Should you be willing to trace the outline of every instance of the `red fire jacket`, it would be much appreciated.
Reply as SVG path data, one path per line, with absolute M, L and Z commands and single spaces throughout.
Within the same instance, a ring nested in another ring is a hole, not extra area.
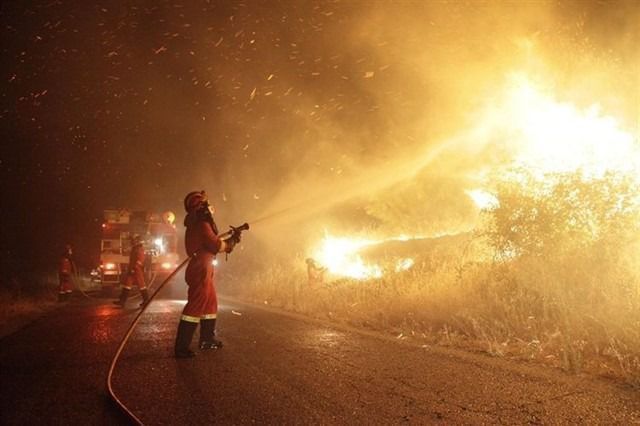
M 66 254 L 60 258 L 58 273 L 59 272 L 59 294 L 72 293 L 72 275 L 75 274 L 75 266 L 71 260 Z
M 193 255 L 186 269 L 185 276 L 188 287 L 188 300 L 183 311 L 182 320 L 197 322 L 201 319 L 217 318 L 217 298 L 215 289 L 213 261 L 216 253 L 220 250 L 222 243 L 210 224 L 205 221 L 192 217 L 186 221 L 187 229 L 185 235 L 185 243 L 187 254 Z

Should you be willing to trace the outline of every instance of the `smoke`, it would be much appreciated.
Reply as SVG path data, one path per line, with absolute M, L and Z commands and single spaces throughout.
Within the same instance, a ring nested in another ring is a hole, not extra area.
M 505 138 L 492 134 L 476 139 L 482 109 L 500 97 L 508 75 L 517 70 L 549 84 L 560 99 L 586 106 L 597 100 L 605 112 L 621 119 L 624 128 L 637 128 L 640 118 L 640 60 L 638 51 L 640 6 L 635 1 L 437 2 L 360 2 L 322 0 L 307 2 L 156 2 L 146 7 L 109 2 L 71 6 L 61 2 L 20 2 L 2 7 L 2 44 L 7 66 L 0 116 L 11 149 L 2 155 L 3 193 L 17 195 L 14 223 L 21 223 L 21 212 L 30 211 L 37 229 L 61 224 L 45 236 L 26 228 L 1 240 L 50 248 L 68 238 L 86 245 L 79 253 L 97 248 L 101 210 L 107 207 L 180 211 L 183 195 L 194 189 L 206 189 L 217 208 L 220 226 L 268 217 L 253 229 L 267 241 L 295 223 L 300 226 L 299 237 L 331 227 L 355 231 L 362 227 L 383 234 L 410 228 L 427 235 L 471 228 L 478 211 L 464 192 L 474 188 L 492 166 L 504 161 L 509 150 L 494 150 L 492 140 Z M 42 197 L 19 197 L 32 192 Z
M 236 199 L 234 207 L 246 217 L 266 218 L 271 235 L 294 223 L 318 231 L 327 226 L 358 229 L 369 226 L 384 234 L 412 231 L 417 234 L 433 235 L 470 229 L 477 218 L 478 209 L 464 192 L 476 186 L 491 168 L 509 161 L 509 138 L 494 125 L 492 134 L 482 134 L 481 110 L 499 99 L 513 72 L 523 72 L 558 87 L 558 95 L 576 102 L 597 100 L 615 112 L 624 110 L 623 119 L 634 116 L 633 99 L 619 100 L 634 85 L 631 70 L 639 64 L 631 41 L 638 39 L 630 20 L 638 15 L 638 7 L 631 2 L 577 3 L 562 6 L 552 2 L 518 3 L 375 3 L 370 6 L 327 3 L 313 9 L 314 38 L 284 33 L 280 43 L 289 48 L 290 69 L 280 65 L 276 84 L 245 91 L 248 105 L 280 112 L 277 120 L 270 113 L 253 128 L 264 140 L 253 142 L 241 153 L 246 162 L 234 171 L 233 193 L 242 194 L 252 187 L 251 198 Z M 624 20 L 627 31 L 620 45 L 611 44 L 617 29 L 596 20 L 595 15 L 615 21 Z M 618 68 L 626 70 L 620 78 L 608 77 Z M 591 81 L 590 90 L 584 90 L 585 81 Z M 327 18 L 339 16 L 338 24 Z M 619 8 L 630 13 L 625 19 Z

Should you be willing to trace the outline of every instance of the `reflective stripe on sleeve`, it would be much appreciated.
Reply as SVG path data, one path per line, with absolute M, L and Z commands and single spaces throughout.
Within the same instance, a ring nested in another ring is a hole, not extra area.
M 181 317 L 181 320 L 193 323 L 198 323 L 200 322 L 200 318 L 186 315 L 183 314 Z

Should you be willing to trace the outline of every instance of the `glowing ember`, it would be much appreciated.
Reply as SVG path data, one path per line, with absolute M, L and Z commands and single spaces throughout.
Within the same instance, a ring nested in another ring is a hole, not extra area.
M 383 276 L 383 268 L 377 264 L 366 263 L 359 254 L 359 251 L 366 247 L 389 241 L 407 241 L 413 238 L 404 235 L 396 237 L 378 240 L 365 239 L 361 238 L 336 237 L 326 234 L 319 248 L 315 251 L 313 256 L 316 261 L 328 269 L 329 272 L 334 275 L 359 279 L 379 278 Z M 414 262 L 413 259 L 406 258 L 397 262 L 394 269 L 397 272 L 411 268 Z

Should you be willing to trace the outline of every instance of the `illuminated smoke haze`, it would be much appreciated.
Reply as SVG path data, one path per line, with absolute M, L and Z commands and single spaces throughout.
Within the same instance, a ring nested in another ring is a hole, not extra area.
M 356 232 L 364 228 L 381 235 L 408 234 L 434 235 L 471 229 L 478 211 L 467 192 L 485 184 L 492 170 L 510 163 L 517 152 L 512 143 L 507 110 L 489 127 L 487 111 L 502 108 L 505 91 L 515 75 L 524 75 L 559 101 L 585 109 L 598 102 L 602 116 L 616 117 L 620 129 L 633 135 L 636 147 L 640 116 L 640 6 L 635 1 L 515 2 L 357 2 L 337 1 L 279 2 L 79 2 L 53 1 L 5 3 L 1 5 L 3 66 L 0 120 L 3 138 L 1 163 L 3 203 L 9 223 L 2 231 L 3 261 L 20 267 L 33 255 L 45 267 L 48 255 L 69 240 L 79 247 L 82 261 L 88 265 L 96 253 L 101 210 L 110 207 L 172 209 L 182 215 L 181 199 L 191 189 L 206 189 L 217 206 L 220 226 L 274 215 L 253 227 L 256 235 L 275 241 L 291 226 L 303 227 L 292 239 L 320 233 L 325 227 Z

